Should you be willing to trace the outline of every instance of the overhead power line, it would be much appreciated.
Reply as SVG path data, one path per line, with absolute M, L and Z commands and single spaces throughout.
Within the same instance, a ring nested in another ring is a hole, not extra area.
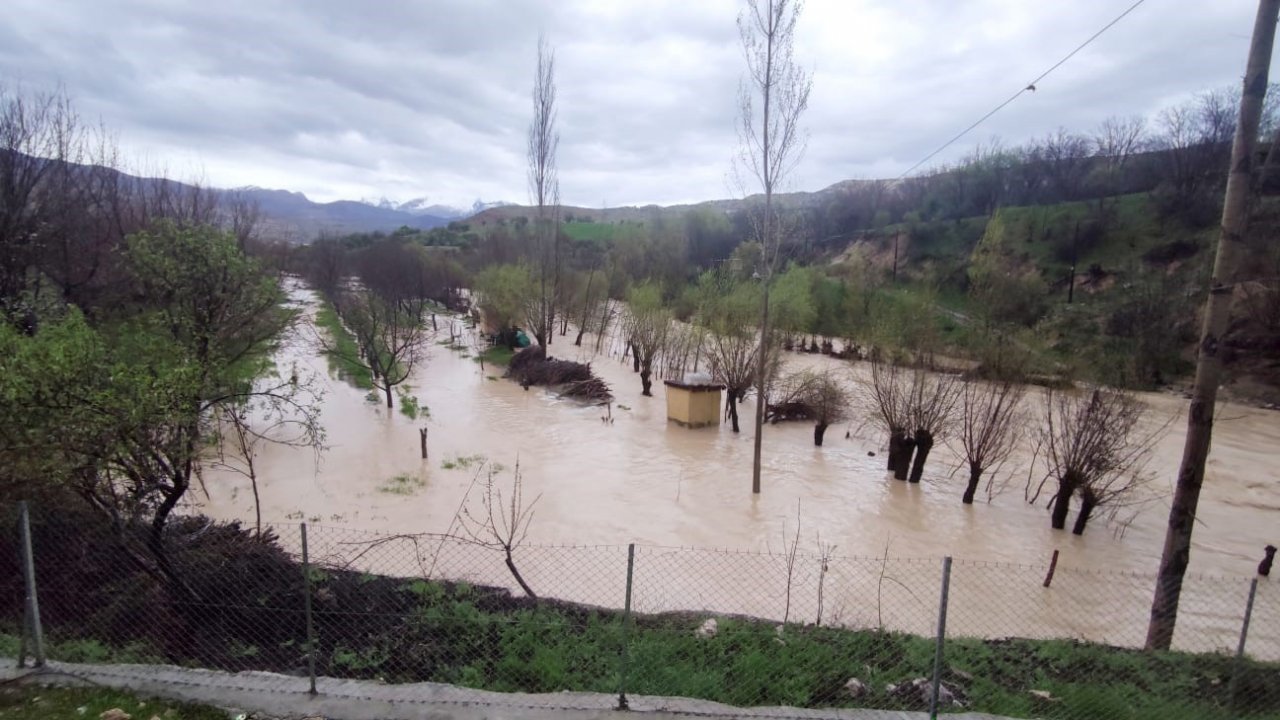
M 993 109 L 902 173 L 895 180 L 901 180 L 962 138 L 1025 93 L 1035 91 L 1039 83 L 1146 1 L 1138 0 L 1066 55 Z

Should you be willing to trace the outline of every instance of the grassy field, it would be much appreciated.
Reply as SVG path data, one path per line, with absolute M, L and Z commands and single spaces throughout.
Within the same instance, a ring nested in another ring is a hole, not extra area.
M 323 302 L 318 308 L 316 316 L 316 324 L 324 330 L 334 344 L 335 352 L 325 352 L 330 371 L 340 378 L 358 388 L 367 390 L 374 388 L 369 369 L 350 359 L 359 356 L 356 340 L 344 327 L 331 303 Z
M 95 720 L 104 712 L 111 709 L 119 709 L 136 719 L 159 718 L 166 720 L 227 720 L 227 713 L 217 708 L 141 697 L 130 693 L 104 688 L 49 687 L 31 684 L 8 684 L 0 686 L 0 718 L 7 720 L 64 720 L 80 718 Z
M 503 345 L 495 345 L 483 351 L 480 355 L 476 357 L 476 362 L 482 362 L 486 364 L 503 365 L 509 364 L 511 359 L 514 355 L 514 351 Z
M 611 223 L 587 222 L 564 223 L 561 227 L 564 233 L 574 240 L 579 242 L 608 243 L 614 240 L 617 234 L 619 226 Z
M 903 684 L 931 674 L 934 639 L 892 632 L 778 624 L 746 618 L 719 617 L 715 636 L 702 637 L 696 632 L 707 614 L 636 615 L 628 629 L 620 612 L 551 601 L 535 601 L 485 587 L 316 570 L 313 577 L 317 597 L 323 598 L 316 615 L 318 672 L 323 675 L 400 682 L 433 681 L 504 692 L 617 691 L 623 671 L 621 647 L 628 646 L 627 693 L 708 699 L 740 706 L 856 707 L 921 711 L 925 702 L 918 690 L 902 691 Z M 1153 653 L 1066 641 L 959 639 L 946 641 L 943 682 L 967 710 L 1016 717 L 1114 720 L 1226 720 L 1230 718 L 1280 719 L 1280 664 L 1242 663 L 1234 711 L 1229 709 L 1234 659 L 1224 655 Z M 235 649 L 228 669 L 286 670 L 298 664 L 303 641 L 295 613 L 262 608 L 279 632 L 273 645 L 264 641 L 261 622 L 246 615 L 244 633 L 226 625 L 216 635 Z M 88 657 L 61 657 L 69 645 L 50 629 L 54 659 L 108 661 L 138 658 L 136 649 L 117 659 L 102 645 Z M 846 689 L 846 683 L 856 676 L 867 690 L 855 698 Z M 174 656 L 172 645 L 166 661 L 192 665 L 192 657 Z M 15 643 L 11 636 L 0 639 L 0 650 Z

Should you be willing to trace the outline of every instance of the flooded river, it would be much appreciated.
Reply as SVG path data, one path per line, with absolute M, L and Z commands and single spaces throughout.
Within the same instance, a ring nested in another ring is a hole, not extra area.
M 265 445 L 257 463 L 264 520 L 283 522 L 302 517 L 323 524 L 401 533 L 447 531 L 472 483 L 477 455 L 511 468 L 519 461 L 527 498 L 540 497 L 527 540 L 532 544 L 688 546 L 750 552 L 782 552 L 784 524 L 794 530 L 799 503 L 803 553 L 817 552 L 817 535 L 843 558 L 917 558 L 920 585 L 899 604 L 885 598 L 899 592 L 876 581 L 876 608 L 847 606 L 849 615 L 883 615 L 885 605 L 918 607 L 896 625 L 927 631 L 938 583 L 936 559 L 946 554 L 971 562 L 952 580 L 957 601 L 968 603 L 974 634 L 1038 634 L 1011 615 L 1019 594 L 1040 588 L 1042 569 L 993 568 L 983 562 L 1043 566 L 1058 549 L 1061 594 L 1024 620 L 1029 626 L 1066 613 L 1062 633 L 1139 644 L 1151 591 L 1150 579 L 1086 573 L 1124 571 L 1152 574 L 1157 566 L 1185 429 L 1185 399 L 1148 393 L 1147 423 L 1155 426 L 1175 416 L 1148 466 L 1155 476 L 1148 501 L 1124 524 L 1096 517 L 1082 538 L 1050 529 L 1044 502 L 1032 507 L 1024 499 L 1027 457 L 1005 469 L 1011 486 L 989 501 L 963 507 L 964 473 L 947 447 L 936 447 L 922 485 L 891 480 L 884 471 L 883 437 L 860 421 L 828 430 L 825 447 L 814 447 L 809 422 L 766 427 L 762 494 L 751 494 L 752 400 L 742 410 L 742 434 L 727 427 L 692 430 L 667 423 L 662 384 L 644 398 L 638 377 L 613 353 L 593 356 L 591 335 L 576 349 L 570 336 L 553 338 L 550 355 L 585 361 L 614 389 L 613 422 L 601 421 L 606 409 L 578 405 L 500 378 L 502 371 L 439 345 L 432 345 L 429 361 L 415 370 L 411 389 L 431 416 L 414 420 L 366 399 L 366 393 L 328 376 L 326 362 L 305 342 L 290 343 L 277 362 L 320 374 L 327 391 L 322 412 L 328 447 L 317 462 L 310 450 Z M 1275 462 L 1280 444 L 1280 412 L 1224 405 L 1216 429 L 1191 560 L 1192 573 L 1239 578 L 1252 576 L 1264 546 L 1280 539 L 1280 489 Z M 712 607 L 719 592 L 748 594 L 760 555 L 706 553 L 706 588 L 683 596 L 678 583 L 667 596 L 690 607 Z M 233 473 L 207 472 L 208 497 L 195 497 L 199 510 L 217 518 L 252 520 L 255 511 L 247 480 Z M 1205 627 L 1238 628 L 1248 581 L 1234 579 L 1212 610 L 1196 611 Z M 1267 585 L 1259 593 L 1268 612 L 1257 647 L 1280 648 L 1280 594 Z M 982 619 L 982 606 L 1002 584 L 1010 594 L 1007 623 Z M 788 354 L 788 364 L 840 365 L 853 374 L 864 370 L 826 357 Z M 410 475 L 422 484 L 407 496 L 383 490 L 396 475 Z M 722 611 L 770 613 L 749 597 Z M 418 428 L 429 428 L 430 460 L 420 460 Z M 1220 591 L 1224 581 L 1204 581 L 1206 591 Z M 805 571 L 806 582 L 816 582 L 821 573 Z M 832 569 L 828 589 L 841 587 Z M 1227 643 L 1216 633 L 1210 646 Z M 611 555 L 610 584 L 617 580 Z M 866 581 L 849 577 L 849 588 Z M 310 292 L 294 289 L 311 303 Z

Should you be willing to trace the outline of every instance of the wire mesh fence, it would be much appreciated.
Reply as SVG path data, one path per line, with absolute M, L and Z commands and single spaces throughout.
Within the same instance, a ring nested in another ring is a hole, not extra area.
M 348 680 L 367 680 L 402 689 L 406 699 L 428 682 L 435 701 L 524 704 L 532 693 L 558 693 L 541 706 L 580 707 L 583 698 L 560 691 L 599 692 L 614 707 L 648 697 L 683 697 L 794 715 L 798 708 L 869 708 L 1061 718 L 1280 718 L 1280 592 L 1270 580 L 1187 577 L 1171 650 L 1143 650 L 1154 577 L 1058 568 L 1049 583 L 1043 567 L 929 559 L 846 557 L 824 552 L 755 553 L 655 546 L 485 546 L 466 538 L 435 534 L 392 534 L 326 526 L 284 524 L 256 529 L 189 518 L 172 523 L 157 554 L 145 533 L 134 538 L 60 512 L 40 512 L 31 525 L 31 564 L 25 564 L 19 515 L 7 511 L 0 612 L 0 655 L 44 653 L 51 660 L 110 664 L 120 672 L 146 672 L 131 664 L 172 664 L 229 671 L 262 671 L 278 692 L 349 692 Z M 699 713 L 733 712 L 719 705 L 702 705 Z M 35 595 L 28 594 L 27 569 L 33 570 Z

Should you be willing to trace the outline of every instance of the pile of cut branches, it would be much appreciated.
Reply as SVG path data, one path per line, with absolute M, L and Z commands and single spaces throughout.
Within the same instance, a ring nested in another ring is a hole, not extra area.
M 556 388 L 561 396 L 596 403 L 610 402 L 613 398 L 609 386 L 592 372 L 590 365 L 561 359 L 547 358 L 544 346 L 535 346 L 520 351 L 514 355 L 508 366 L 507 376 L 527 388 L 531 386 L 547 386 Z

